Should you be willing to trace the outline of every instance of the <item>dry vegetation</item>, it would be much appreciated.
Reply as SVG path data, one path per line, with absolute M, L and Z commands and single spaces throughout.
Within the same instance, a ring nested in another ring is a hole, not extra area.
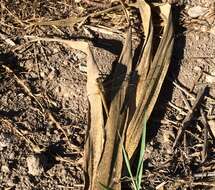
M 47 1 L 40 0 L 28 1 L 21 0 L 13 1 L 1 1 L 0 12 L 0 128 L 0 189 L 85 189 L 137 189 L 141 182 L 142 189 L 172 190 L 185 189 L 213 189 L 215 180 L 214 152 L 215 134 L 215 92 L 214 88 L 215 78 L 215 4 L 209 1 L 170 1 L 163 3 L 140 0 L 132 1 L 57 0 Z M 147 123 L 146 139 L 142 135 L 145 119 Z M 132 177 L 131 173 L 139 175 Z

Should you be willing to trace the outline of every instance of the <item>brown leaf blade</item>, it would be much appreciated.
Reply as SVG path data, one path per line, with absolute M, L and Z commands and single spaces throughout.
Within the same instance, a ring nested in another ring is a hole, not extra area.
M 99 71 L 94 59 L 93 55 L 90 49 L 88 49 L 87 72 L 87 91 L 89 103 L 89 122 L 87 138 L 84 151 L 85 155 L 84 157 L 85 163 L 84 170 L 85 168 L 86 184 L 86 188 L 90 189 L 94 189 L 96 178 L 96 174 L 98 169 L 98 165 L 102 155 L 105 137 L 104 136 L 104 124 L 103 111 L 102 98 L 100 94 L 100 90 L 98 85 L 97 80 L 99 77 Z
M 52 25 L 64 27 L 69 26 L 73 27 L 73 26 L 79 22 L 80 22 L 85 19 L 81 17 L 69 17 L 69 18 L 57 20 L 46 21 L 42 21 L 33 23 L 35 25 L 44 26 L 44 25 L 48 26 Z
M 157 99 L 160 91 L 170 63 L 173 45 L 173 29 L 171 11 L 171 6 L 168 4 L 162 4 L 157 8 L 159 8 L 161 17 L 164 21 L 164 29 L 162 38 L 160 42 L 157 50 L 153 59 L 149 64 L 149 70 L 144 71 L 144 70 L 140 68 L 144 68 L 145 60 L 148 60 L 143 58 L 140 62 L 137 68 L 138 72 L 140 75 L 140 79 L 137 88 L 137 96 L 139 93 L 139 97 L 137 97 L 137 107 L 133 117 L 129 125 L 128 130 L 126 136 L 126 150 L 128 154 L 129 158 L 131 158 L 134 152 L 138 145 L 139 141 L 141 137 L 141 133 L 143 125 L 142 126 L 143 120 L 145 115 L 147 119 L 148 119 L 153 109 Z M 144 57 L 150 57 L 150 52 L 148 52 L 148 56 Z M 144 19 L 143 22 L 149 22 Z M 150 41 L 146 43 L 151 43 Z M 144 46 L 147 47 L 147 44 Z M 143 56 L 144 56 L 144 51 Z
M 169 66 L 173 47 L 173 29 L 170 4 L 157 4 L 149 5 L 143 0 L 137 0 L 135 7 L 139 9 L 145 34 L 144 41 L 139 57 L 138 65 L 133 66 L 132 49 L 132 36 L 131 27 L 129 27 L 120 57 L 112 73 L 110 97 L 105 97 L 106 93 L 103 94 L 98 84 L 99 72 L 97 65 L 88 43 L 82 42 L 63 40 L 56 40 L 49 39 L 49 41 L 57 41 L 65 44 L 72 48 L 84 51 L 87 55 L 87 92 L 89 104 L 89 123 L 84 151 L 85 189 L 94 190 L 101 189 L 100 183 L 115 190 L 121 190 L 120 178 L 122 174 L 123 164 L 122 146 L 124 143 L 129 159 L 133 156 L 136 149 L 140 141 L 144 118 L 148 119 L 150 116 L 156 102 Z M 162 37 L 156 50 L 153 42 L 156 31 L 154 25 L 153 18 L 156 8 L 163 21 L 162 25 L 163 29 Z M 106 105 L 105 98 L 109 98 L 109 105 Z M 133 81 L 133 76 L 139 79 Z M 94 13 L 97 15 L 102 13 Z
M 104 148 L 102 156 L 99 165 L 97 173 L 96 181 L 96 185 L 90 189 L 100 189 L 100 183 L 115 190 L 119 190 L 121 186 L 119 182 L 121 175 L 123 159 L 122 156 L 122 142 L 119 137 L 118 132 L 123 137 L 125 133 L 127 116 L 127 110 L 123 109 L 126 98 L 126 92 L 129 84 L 130 83 L 122 78 L 122 82 L 121 86 L 114 96 L 110 106 L 109 115 L 106 122 L 105 127 L 105 137 Z M 113 86 L 118 85 L 119 76 L 126 77 L 131 71 L 132 62 L 131 41 L 131 28 L 129 28 L 123 49 L 119 60 L 116 66 L 113 78 Z

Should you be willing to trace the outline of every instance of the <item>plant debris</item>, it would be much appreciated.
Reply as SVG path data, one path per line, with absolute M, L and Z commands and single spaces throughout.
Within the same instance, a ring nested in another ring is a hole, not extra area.
M 1 2 L 0 61 L 0 175 L 0 189 L 101 189 L 159 189 L 214 189 L 214 145 L 215 137 L 214 130 L 215 108 L 214 72 L 215 14 L 214 3 L 209 0 L 200 1 L 156 0 L 151 1 L 137 0 L 101 0 L 81 0 L 49 1 L 39 0 L 35 2 L 18 0 L 14 2 L 7 0 Z M 147 119 L 147 132 L 144 127 Z M 145 137 L 141 139 L 143 131 Z

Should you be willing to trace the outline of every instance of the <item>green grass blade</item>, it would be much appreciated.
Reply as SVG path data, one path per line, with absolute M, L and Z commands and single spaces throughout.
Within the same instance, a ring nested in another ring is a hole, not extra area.
M 141 189 L 142 173 L 143 173 L 143 163 L 142 161 L 141 166 L 139 172 L 137 175 L 137 186 L 138 190 Z
M 135 189 L 135 190 L 139 190 L 137 188 L 137 185 L 131 171 L 130 163 L 126 152 L 123 144 L 122 147 L 123 155 L 125 162 L 126 166 L 129 174 L 131 178 L 132 183 Z
M 101 184 L 102 190 L 114 190 L 110 188 L 105 186 L 104 184 L 100 183 L 99 182 L 100 186 Z
M 145 146 L 146 140 L 146 130 L 147 126 L 146 123 L 146 119 L 144 115 L 143 126 L 142 137 L 141 142 L 140 155 L 138 163 L 137 173 L 136 174 L 137 188 L 140 189 L 143 170 L 143 166 L 144 156 L 145 150 L 146 144 Z
M 128 156 L 127 155 L 124 145 L 122 143 L 122 148 L 123 156 L 125 161 L 126 167 L 131 178 L 131 180 L 135 190 L 139 190 L 137 188 L 137 183 L 136 185 L 135 178 L 134 179 L 133 175 L 131 171 L 131 168 Z M 118 133 L 120 139 L 122 140 L 120 134 Z

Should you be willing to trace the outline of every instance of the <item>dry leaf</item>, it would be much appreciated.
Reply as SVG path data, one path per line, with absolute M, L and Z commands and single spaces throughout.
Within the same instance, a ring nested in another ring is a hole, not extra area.
M 160 42 L 154 57 L 153 60 L 151 59 L 152 49 L 153 44 L 150 36 L 152 35 L 153 29 L 151 22 L 151 17 L 147 16 L 142 16 L 142 21 L 149 28 L 145 27 L 151 32 L 148 32 L 148 36 L 146 36 L 146 44 L 144 44 L 142 57 L 137 68 L 138 73 L 140 77 L 139 82 L 137 88 L 136 109 L 128 128 L 126 136 L 126 150 L 130 159 L 138 145 L 141 135 L 143 124 L 144 114 L 148 120 L 158 97 L 159 93 L 170 63 L 173 45 L 173 29 L 171 11 L 171 6 L 168 4 L 162 4 L 156 8 L 160 11 L 160 15 L 164 22 L 164 26 L 162 38 Z M 150 15 L 150 9 L 148 5 L 143 1 L 139 0 L 140 5 L 140 9 L 141 15 L 147 14 Z M 145 67 L 147 69 L 141 69 Z
M 119 133 L 123 140 L 127 124 L 126 120 L 127 122 L 128 111 L 125 104 L 126 100 L 128 94 L 126 94 L 129 85 L 129 81 L 125 80 L 125 77 L 130 74 L 131 70 L 132 63 L 131 44 L 131 27 L 129 29 L 123 49 L 119 60 L 116 66 L 115 70 L 113 74 L 113 86 L 119 86 L 118 92 L 113 91 L 112 98 L 113 98 L 110 106 L 109 115 L 106 122 L 105 127 L 105 141 L 104 148 L 97 174 L 97 186 L 91 189 L 100 189 L 99 183 L 103 184 L 107 186 L 116 190 L 120 189 L 121 186 L 119 181 L 121 176 L 123 159 L 122 154 L 122 142 L 119 137 Z M 119 80 L 119 75 L 121 77 Z M 119 85 L 121 84 L 121 88 Z
M 137 2 L 129 5 L 138 8 L 140 13 L 144 32 L 144 43 L 141 49 L 137 65 L 133 65 L 132 48 L 132 36 L 131 27 L 129 27 L 121 55 L 112 72 L 110 81 L 106 81 L 110 84 L 107 91 L 99 81 L 99 71 L 88 43 L 82 42 L 63 40 L 56 40 L 73 48 L 83 51 L 87 54 L 87 92 L 89 103 L 89 123 L 86 142 L 84 152 L 85 189 L 94 190 L 101 190 L 101 184 L 115 190 L 121 190 L 120 178 L 122 174 L 123 164 L 122 145 L 124 144 L 130 159 L 133 156 L 141 137 L 144 117 L 149 118 L 156 102 L 162 85 L 168 69 L 171 57 L 173 45 L 173 29 L 171 11 L 171 6 L 168 4 L 160 4 L 158 3 L 149 5 L 143 0 L 137 0 Z M 153 19 L 154 15 L 159 16 L 163 22 L 155 24 L 162 27 L 161 37 L 156 47 L 155 38 L 158 34 Z M 125 7 L 121 5 L 102 11 L 104 12 Z M 102 14 L 98 12 L 93 15 Z M 55 40 L 49 39 L 49 41 L 57 41 Z
M 122 150 L 122 143 L 126 143 L 126 148 L 129 158 L 132 157 L 139 143 L 140 138 L 143 125 L 144 114 L 148 119 L 152 111 L 158 96 L 164 79 L 170 62 L 173 44 L 173 33 L 171 13 L 171 7 L 167 4 L 163 4 L 156 7 L 150 7 L 144 0 L 138 0 L 135 6 L 139 8 L 141 15 L 145 35 L 145 39 L 140 56 L 139 62 L 135 69 L 132 71 L 131 36 L 131 31 L 129 30 L 123 50 L 115 70 L 113 71 L 112 86 L 119 86 L 118 91 L 112 91 L 109 112 L 107 120 L 105 123 L 105 137 L 103 151 L 98 166 L 97 174 L 88 171 L 88 177 L 92 179 L 90 176 L 96 176 L 94 180 L 90 180 L 90 185 L 85 189 L 100 189 L 100 183 L 110 188 L 117 190 L 121 189 L 120 180 L 122 172 L 123 163 Z M 152 8 L 154 12 L 157 9 L 163 21 L 162 25 L 164 25 L 162 37 L 155 53 L 153 52 L 154 48 L 153 43 L 154 31 L 151 13 Z M 136 90 L 130 85 L 135 77 L 139 77 Z M 127 74 L 132 77 L 128 80 L 124 80 Z M 94 133 L 90 138 L 93 140 L 96 134 Z M 118 138 L 118 131 L 122 139 Z M 85 158 L 87 164 L 89 159 Z M 120 75 L 122 78 L 118 79 Z M 137 72 L 138 76 L 135 75 Z

